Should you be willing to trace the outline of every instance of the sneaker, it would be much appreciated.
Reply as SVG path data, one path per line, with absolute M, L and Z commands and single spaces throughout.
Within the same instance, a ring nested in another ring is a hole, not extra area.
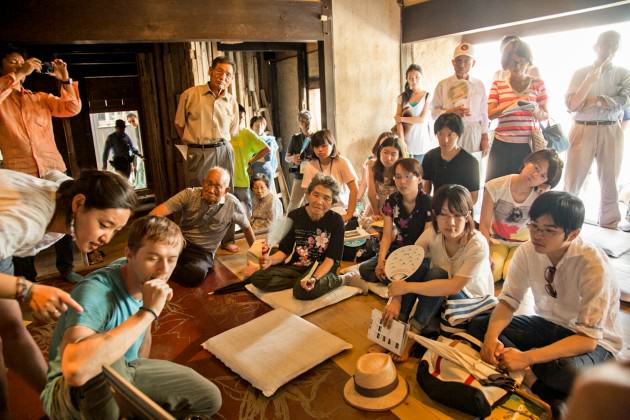
M 367 295 L 369 289 L 366 281 L 361 278 L 358 271 L 352 271 L 342 275 L 340 277 L 342 280 L 344 285 L 355 287 L 361 290 L 361 294 Z

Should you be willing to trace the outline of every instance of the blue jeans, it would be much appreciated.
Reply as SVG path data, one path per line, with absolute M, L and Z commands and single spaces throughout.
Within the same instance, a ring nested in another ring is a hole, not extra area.
M 411 327 L 423 335 L 431 335 L 439 333 L 440 321 L 440 317 L 443 305 L 446 299 L 459 299 L 468 297 L 461 291 L 456 294 L 449 296 L 428 296 L 413 294 L 413 293 L 404 295 L 402 299 L 401 308 L 399 319 L 406 322 L 409 320 L 411 310 L 418 299 L 415 313 L 409 322 Z M 425 282 L 436 279 L 448 279 L 448 273 L 444 270 L 440 268 L 430 268 L 423 277 L 412 276 L 408 281 Z M 423 264 L 428 261 L 426 258 Z
M 570 330 L 538 316 L 522 316 L 515 316 L 511 322 L 503 331 L 499 338 L 506 347 L 514 347 L 522 351 L 543 347 L 575 334 Z M 568 394 L 579 370 L 614 358 L 611 352 L 598 345 L 594 351 L 575 356 L 557 359 L 550 362 L 533 365 L 532 369 L 537 378 L 551 389 L 562 394 Z M 483 341 L 489 320 L 490 315 L 483 315 L 471 321 L 468 328 L 470 334 Z
M 8 274 L 9 275 L 13 275 L 14 273 L 13 261 L 12 257 L 7 257 L 9 258 L 1 259 L 0 262 L 0 273 Z

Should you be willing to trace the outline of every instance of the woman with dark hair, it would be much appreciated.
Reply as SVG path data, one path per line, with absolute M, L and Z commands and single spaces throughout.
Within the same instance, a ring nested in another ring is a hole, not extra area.
M 506 175 L 517 173 L 525 157 L 532 152 L 530 141 L 533 131 L 537 126 L 537 120 L 545 120 L 548 116 L 546 107 L 547 101 L 546 89 L 543 80 L 533 78 L 527 74 L 528 67 L 532 65 L 532 54 L 528 45 L 519 39 L 508 42 L 503 50 L 502 55 L 502 67 L 510 71 L 508 79 L 494 81 L 490 90 L 488 101 L 488 115 L 490 119 L 498 119 L 498 125 L 494 133 L 494 140 L 490 152 L 486 179 L 489 180 Z M 533 106 L 533 110 L 509 110 L 521 104 Z
M 534 200 L 543 193 L 557 185 L 562 175 L 563 163 L 554 149 L 545 149 L 530 154 L 525 159 L 519 173 L 496 178 L 487 182 L 485 186 L 480 218 L 479 230 L 488 241 L 490 248 L 490 255 L 494 281 L 506 278 L 510 262 L 518 246 L 529 239 L 529 232 L 527 225 L 530 221 L 529 210 Z
M 312 135 L 311 141 L 314 157 L 304 168 L 304 176 L 302 182 L 302 186 L 306 191 L 316 174 L 328 175 L 337 181 L 340 187 L 338 206 L 340 212 L 344 212 L 343 219 L 345 224 L 354 216 L 354 212 L 356 208 L 358 188 L 357 185 L 357 175 L 352 165 L 349 160 L 338 153 L 335 139 L 329 130 L 325 129 L 319 131 Z
M 344 224 L 340 215 L 330 209 L 339 198 L 339 185 L 332 177 L 316 174 L 311 181 L 305 193 L 306 205 L 290 212 L 287 217 L 292 221 L 291 228 L 278 245 L 278 250 L 269 256 L 265 249 L 259 260 L 261 269 L 250 277 L 251 283 L 260 289 L 267 291 L 276 291 L 292 288 L 294 298 L 302 300 L 310 300 L 315 299 L 344 284 L 360 288 L 363 293 L 367 293 L 367 284 L 355 273 L 348 273 L 340 276 L 336 274 L 342 256 L 344 231 Z M 286 262 L 290 255 L 290 261 Z
M 398 190 L 390 195 L 386 200 L 382 208 L 383 220 L 383 233 L 380 243 L 378 255 L 360 264 L 359 271 L 362 278 L 370 282 L 377 282 L 388 283 L 384 270 L 386 258 L 393 251 L 403 246 L 414 244 L 431 220 L 431 200 L 420 188 L 422 181 L 422 170 L 418 161 L 412 158 L 405 158 L 397 161 L 393 165 L 395 185 Z
M 252 228 L 256 234 L 266 232 L 270 224 L 275 220 L 282 218 L 283 214 L 283 209 L 282 204 L 278 197 L 270 191 L 270 181 L 265 174 L 259 173 L 252 176 L 250 182 L 250 186 L 252 193 L 253 200 L 252 211 L 249 221 Z
M 423 89 L 422 83 L 423 75 L 421 67 L 416 64 L 411 64 L 406 71 L 406 78 L 405 89 L 398 97 L 395 118 L 398 136 L 406 152 L 421 162 L 424 154 L 433 147 L 434 141 L 431 134 L 430 123 L 430 104 L 429 93 Z
M 388 326 L 395 317 L 407 322 L 414 303 L 418 299 L 416 310 L 410 322 L 411 329 L 423 335 L 435 335 L 439 334 L 440 315 L 444 301 L 448 299 L 460 299 L 489 296 L 494 294 L 494 286 L 490 268 L 488 243 L 480 232 L 475 229 L 473 217 L 473 203 L 469 191 L 460 185 L 444 185 L 436 192 L 432 201 L 432 225 L 417 239 L 416 244 L 424 248 L 425 256 L 430 258 L 430 268 L 424 278 L 408 281 L 395 281 L 389 284 L 389 294 L 393 298 L 384 311 L 383 322 Z M 409 347 L 401 357 L 402 361 L 408 357 Z
M 371 153 L 368 157 L 363 163 L 361 170 L 361 177 L 358 188 L 357 201 L 363 201 L 368 187 L 368 164 L 376 159 L 377 150 L 381 142 L 387 138 L 396 135 L 390 131 L 386 131 L 379 134 L 371 149 Z
M 378 219 L 382 218 L 382 207 L 389 196 L 396 191 L 396 186 L 394 180 L 394 164 L 403 156 L 403 150 L 396 136 L 392 134 L 382 140 L 376 149 L 374 154 L 375 158 L 368 161 L 367 166 L 367 190 L 370 207 L 370 212 L 373 219 Z
M 285 156 L 285 160 L 289 165 L 288 171 L 293 174 L 293 180 L 291 189 L 289 205 L 287 211 L 290 211 L 300 206 L 304 196 L 304 189 L 302 186 L 304 167 L 313 156 L 313 151 L 310 142 L 310 138 L 312 134 L 312 114 L 307 110 L 303 110 L 298 115 L 297 119 L 299 126 L 299 131 L 292 136 Z
M 133 188 L 125 179 L 111 172 L 97 171 L 84 171 L 78 179 L 72 180 L 58 171 L 51 171 L 42 179 L 18 172 L 0 169 L 0 230 L 2 234 L 0 238 L 0 333 L 6 366 L 16 371 L 38 394 L 43 389 L 46 382 L 47 365 L 37 345 L 24 326 L 19 303 L 44 319 L 57 319 L 69 306 L 79 311 L 83 310 L 67 293 L 56 288 L 32 283 L 22 277 L 13 276 L 12 256 L 31 256 L 48 247 L 67 234 L 72 235 L 79 250 L 86 253 L 92 251 L 105 244 L 126 224 L 136 204 L 136 196 Z M 5 366 L 0 364 L 0 414 L 7 414 L 7 387 Z

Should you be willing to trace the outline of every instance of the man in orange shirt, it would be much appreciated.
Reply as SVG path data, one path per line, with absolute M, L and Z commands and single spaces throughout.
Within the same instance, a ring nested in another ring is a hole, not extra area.
M 42 61 L 33 57 L 27 59 L 20 49 L 9 45 L 0 50 L 0 151 L 3 156 L 3 167 L 42 178 L 50 170 L 66 171 L 66 166 L 56 146 L 53 131 L 51 117 L 70 117 L 78 114 L 82 108 L 77 83 L 72 81 L 69 77 L 66 63 L 59 59 L 53 60 L 45 71 L 61 83 L 60 97 L 41 92 L 33 92 L 21 86 L 25 79 L 34 72 L 42 72 Z M 77 281 L 81 277 L 73 271 L 73 252 L 72 237 L 66 236 L 55 244 L 57 255 L 57 268 L 63 276 L 72 281 Z M 33 281 L 37 275 L 35 270 L 33 257 L 14 260 L 16 272 Z

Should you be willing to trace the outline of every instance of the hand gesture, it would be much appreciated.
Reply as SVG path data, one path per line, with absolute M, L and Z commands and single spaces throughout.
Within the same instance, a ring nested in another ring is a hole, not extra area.
M 306 291 L 310 291 L 314 288 L 317 281 L 314 277 L 309 277 L 311 278 L 305 278 L 301 279 L 300 284 L 302 288 Z
M 482 360 L 495 366 L 499 366 L 502 352 L 504 348 L 504 344 L 497 339 L 489 340 L 485 339 L 483 343 L 481 349 L 480 353 Z
M 27 301 L 30 308 L 36 316 L 44 320 L 48 321 L 57 319 L 70 307 L 80 313 L 83 312 L 83 308 L 67 293 L 57 288 L 49 286 L 36 284 L 32 286 L 30 299 Z
M 506 348 L 501 351 L 500 360 L 500 366 L 510 371 L 515 371 L 522 370 L 528 367 L 532 364 L 527 352 L 523 352 L 515 348 Z
M 28 76 L 34 72 L 34 71 L 41 72 L 42 66 L 41 61 L 38 59 L 33 57 L 24 61 L 23 65 L 17 70 L 16 74 L 18 78 L 24 78 Z
M 67 65 L 63 60 L 59 59 L 56 59 L 52 61 L 52 62 L 54 69 L 53 73 L 51 73 L 51 76 L 55 77 L 56 79 L 61 81 L 65 81 L 69 79 L 69 73 L 68 75 Z
M 388 291 L 390 297 L 401 296 L 406 294 L 409 293 L 408 286 L 407 282 L 400 280 L 398 281 L 393 281 L 389 284 Z
M 453 113 L 457 114 L 461 117 L 468 116 L 470 115 L 470 109 L 463 105 L 460 105 L 455 107 L 448 110 L 446 111 L 449 113 Z
M 170 301 L 173 295 L 173 290 L 169 287 L 167 282 L 163 279 L 157 279 L 146 281 L 143 285 L 142 293 L 143 297 L 143 305 L 148 308 L 151 309 L 159 316 L 167 301 Z
M 400 299 L 392 299 L 386 306 L 383 312 L 382 321 L 383 325 L 387 328 L 390 328 L 394 319 L 398 319 L 400 314 L 401 304 Z
M 385 274 L 385 262 L 383 261 L 378 261 L 377 265 L 375 268 L 375 274 L 378 279 L 382 281 L 386 281 L 388 279 L 387 278 Z

